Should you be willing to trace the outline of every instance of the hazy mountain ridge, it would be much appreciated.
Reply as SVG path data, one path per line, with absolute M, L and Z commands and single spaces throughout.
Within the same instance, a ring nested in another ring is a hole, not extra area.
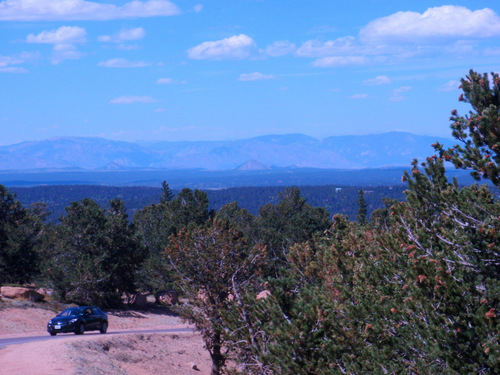
M 334 136 L 320 140 L 301 134 L 271 135 L 232 141 L 199 141 L 174 142 L 162 141 L 143 144 L 110 140 L 99 138 L 73 137 L 64 137 L 35 142 L 27 142 L 6 146 L 0 146 L 0 170 L 56 169 L 111 170 L 144 169 L 184 169 L 229 170 L 240 168 L 244 164 L 248 170 L 254 164 L 256 168 L 285 167 L 340 169 L 378 168 L 384 167 L 408 166 L 414 158 L 422 159 L 434 153 L 431 144 L 437 141 L 449 146 L 453 143 L 450 139 L 428 136 L 423 136 L 400 132 L 391 132 L 382 134 L 357 136 Z

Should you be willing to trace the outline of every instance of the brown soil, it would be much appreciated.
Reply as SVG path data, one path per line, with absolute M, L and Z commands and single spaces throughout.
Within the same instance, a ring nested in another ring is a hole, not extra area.
M 116 334 L 121 331 L 148 329 L 185 328 L 180 319 L 171 314 L 168 309 L 149 308 L 145 310 L 109 311 L 109 326 L 108 333 L 104 335 L 90 331 L 82 335 L 66 334 L 58 335 L 56 339 L 9 346 L 0 350 L 1 373 L 10 374 L 50 375 L 55 374 L 93 374 L 120 375 L 124 374 L 143 375 L 174 374 L 179 375 L 210 374 L 210 358 L 199 335 L 195 333 L 167 333 L 144 334 L 140 333 Z M 46 328 L 47 321 L 59 311 L 48 310 L 46 306 L 29 303 L 5 302 L 0 301 L 0 339 L 14 337 L 47 335 Z

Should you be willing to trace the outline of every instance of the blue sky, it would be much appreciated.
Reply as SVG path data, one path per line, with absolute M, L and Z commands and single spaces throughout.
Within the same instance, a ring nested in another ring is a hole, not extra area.
M 407 131 L 423 135 L 450 136 L 448 115 L 454 107 L 465 114 L 470 107 L 457 101 L 459 81 L 471 68 L 480 72 L 498 71 L 500 59 L 500 1 L 476 1 L 278 0 L 214 0 L 210 1 L 122 0 L 0 0 L 0 145 L 65 136 L 88 136 L 127 141 L 154 140 L 230 140 L 269 134 L 303 133 L 320 139 L 334 135 L 368 134 L 392 131 Z

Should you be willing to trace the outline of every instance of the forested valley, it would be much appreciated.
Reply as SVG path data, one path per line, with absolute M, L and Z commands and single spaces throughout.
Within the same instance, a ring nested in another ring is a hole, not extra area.
M 10 187 L 9 191 L 15 194 L 17 199 L 27 208 L 33 204 L 44 203 L 48 212 L 47 221 L 55 221 L 65 214 L 65 209 L 71 202 L 80 201 L 85 198 L 90 197 L 103 208 L 107 207 L 110 200 L 118 198 L 124 202 L 126 211 L 130 218 L 138 211 L 152 204 L 159 204 L 162 193 L 161 187 L 127 187 L 84 185 L 52 185 L 47 186 L 23 187 Z M 330 215 L 341 214 L 355 220 L 358 208 L 358 190 L 363 190 L 369 215 L 373 210 L 384 208 L 383 199 L 392 199 L 405 200 L 403 192 L 406 188 L 403 184 L 394 186 L 344 186 L 340 185 L 304 186 L 299 187 L 302 196 L 313 206 L 325 208 Z M 254 215 L 258 215 L 260 208 L 268 203 L 275 204 L 279 202 L 281 194 L 285 191 L 285 187 L 261 186 L 263 187 L 237 187 L 222 189 L 203 190 L 206 194 L 209 201 L 209 210 L 217 211 L 227 204 L 234 202 Z M 172 194 L 176 195 L 181 191 L 172 189 Z
M 497 198 L 500 179 L 500 76 L 471 72 L 461 80 L 463 93 L 459 99 L 473 107 L 466 116 L 451 110 L 451 128 L 458 145 L 450 149 L 434 143 L 435 154 L 422 161 L 415 160 L 402 177 L 406 195 L 385 197 L 376 209 L 370 208 L 372 193 L 358 188 L 345 205 L 353 207 L 348 213 L 336 208 L 327 210 L 325 204 L 306 197 L 306 187 L 264 191 L 262 201 L 257 190 L 245 189 L 246 201 L 256 201 L 259 207 L 243 207 L 243 202 L 228 198 L 218 206 L 211 206 L 209 192 L 186 189 L 174 193 L 166 182 L 155 191 L 159 199 L 151 204 L 141 193 L 131 216 L 120 194 L 102 207 L 97 196 L 83 197 L 66 205 L 58 221 L 48 221 L 45 203 L 24 204 L 8 189 L 0 185 L 0 283 L 33 283 L 52 288 L 54 297 L 64 303 L 95 304 L 105 307 L 120 306 L 123 295 L 174 288 L 182 294 L 185 301 L 174 309 L 198 329 L 212 358 L 212 374 L 500 374 L 500 203 Z M 445 162 L 469 171 L 479 183 L 463 186 L 445 176 Z M 325 187 L 329 199 L 348 188 Z

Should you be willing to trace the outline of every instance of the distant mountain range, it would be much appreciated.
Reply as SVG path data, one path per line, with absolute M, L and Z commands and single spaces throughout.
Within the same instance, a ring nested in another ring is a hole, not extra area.
M 383 168 L 409 165 L 414 158 L 421 160 L 434 153 L 431 144 L 437 141 L 450 147 L 454 142 L 450 139 L 399 132 L 357 136 L 334 136 L 319 140 L 302 134 L 278 135 L 271 135 L 232 141 L 202 141 L 134 143 L 108 140 L 100 138 L 72 137 L 65 137 L 33 142 L 27 142 L 6 146 L 0 146 L 0 170 L 6 171 L 35 170 L 91 170 L 96 171 L 197 169 L 215 171 L 230 170 L 253 171 L 274 168 L 307 168 L 342 169 Z

